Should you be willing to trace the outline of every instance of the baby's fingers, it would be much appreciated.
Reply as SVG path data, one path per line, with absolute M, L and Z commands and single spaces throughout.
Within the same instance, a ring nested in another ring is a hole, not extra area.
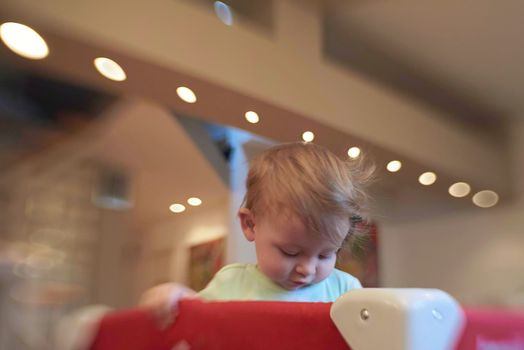
M 154 310 L 154 314 L 153 315 L 157 324 L 159 328 L 159 329 L 164 330 L 171 326 L 174 322 L 178 314 L 178 307 L 174 306 L 167 306 L 169 307 L 159 308 Z

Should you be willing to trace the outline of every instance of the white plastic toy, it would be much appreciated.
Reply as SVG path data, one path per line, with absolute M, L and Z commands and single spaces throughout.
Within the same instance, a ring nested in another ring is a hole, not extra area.
M 430 289 L 406 289 L 369 288 L 353 290 L 340 297 L 331 307 L 331 317 L 343 337 L 353 350 L 445 350 L 454 349 L 455 344 L 463 329 L 464 315 L 457 301 L 448 294 L 440 290 Z

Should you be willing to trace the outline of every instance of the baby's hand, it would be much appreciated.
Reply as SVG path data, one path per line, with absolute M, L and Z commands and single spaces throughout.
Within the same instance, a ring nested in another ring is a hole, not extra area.
M 173 323 L 178 313 L 178 304 L 181 299 L 196 297 L 196 292 L 180 284 L 174 283 L 166 283 L 154 287 L 146 291 L 140 298 L 139 305 L 150 310 L 157 321 L 161 329 L 164 329 Z

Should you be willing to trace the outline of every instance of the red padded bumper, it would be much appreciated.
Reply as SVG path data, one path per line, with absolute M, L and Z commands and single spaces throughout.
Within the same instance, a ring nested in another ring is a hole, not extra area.
M 190 300 L 181 302 L 179 315 L 173 326 L 163 331 L 159 330 L 150 315 L 142 310 L 133 310 L 117 312 L 106 315 L 101 322 L 99 331 L 91 350 L 162 350 L 265 349 L 277 350 L 282 349 L 349 349 L 330 318 L 329 311 L 331 304 L 327 303 L 245 302 L 206 302 Z M 467 323 L 457 350 L 475 350 L 485 348 L 524 349 L 524 313 L 496 310 L 468 309 L 466 313 Z

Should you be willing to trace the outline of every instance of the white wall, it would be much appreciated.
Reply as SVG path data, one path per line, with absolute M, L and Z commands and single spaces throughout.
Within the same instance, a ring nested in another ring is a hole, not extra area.
M 464 303 L 482 303 L 505 304 L 514 301 L 518 295 L 524 295 L 524 129 L 524 121 L 516 121 L 510 129 L 510 138 L 515 197 L 511 199 L 502 199 L 498 206 L 490 209 L 482 209 L 416 222 L 402 224 L 383 222 L 381 226 L 381 266 L 382 278 L 385 286 L 406 287 L 436 287 L 448 291 Z
M 241 228 L 237 215 L 238 211 L 242 204 L 246 191 L 245 185 L 249 169 L 249 161 L 255 156 L 272 145 L 271 141 L 240 131 L 235 130 L 230 132 L 230 140 L 231 144 L 234 149 L 231 160 L 230 188 L 231 190 L 231 202 L 229 212 L 230 234 L 227 247 L 227 262 L 232 263 L 237 262 L 252 263 L 256 263 L 256 251 L 253 243 L 246 240 Z
M 138 233 L 131 224 L 131 218 L 129 212 L 123 211 L 123 212 L 112 210 L 103 210 L 100 219 L 100 237 L 97 246 L 96 267 L 94 287 L 93 303 L 98 303 L 118 308 L 130 307 L 136 303 L 136 296 L 133 289 L 137 266 L 137 259 L 140 248 L 140 237 Z
M 228 232 L 228 223 L 229 198 L 224 198 L 213 203 L 205 202 L 199 207 L 188 207 L 186 211 L 180 214 L 174 214 L 171 220 L 158 224 L 145 233 L 148 237 L 144 244 L 139 271 L 137 288 L 141 291 L 163 282 L 172 281 L 187 284 L 187 276 L 189 247 L 204 242 L 227 236 Z
M 239 130 L 230 130 L 229 140 L 233 149 L 230 161 L 230 183 L 228 196 L 211 203 L 204 203 L 203 207 L 193 208 L 189 207 L 184 213 L 172 216 L 171 220 L 157 225 L 146 232 L 148 238 L 144 240 L 137 289 L 141 292 L 150 287 L 166 281 L 172 281 L 187 284 L 189 279 L 187 275 L 189 256 L 189 247 L 194 245 L 221 237 L 226 237 L 226 250 L 225 263 L 243 262 L 256 263 L 256 257 L 254 245 L 246 240 L 241 229 L 237 214 L 243 200 L 249 160 L 257 154 L 271 145 L 271 141 L 257 137 Z

